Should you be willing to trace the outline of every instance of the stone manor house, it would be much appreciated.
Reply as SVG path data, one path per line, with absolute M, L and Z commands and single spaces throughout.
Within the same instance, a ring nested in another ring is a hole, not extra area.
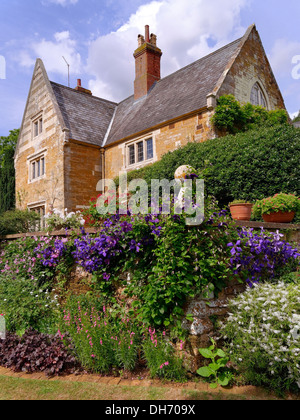
M 88 205 L 91 198 L 97 196 L 96 187 L 100 179 L 113 179 L 122 171 L 129 171 L 157 161 L 167 152 L 183 146 L 190 142 L 201 142 L 217 136 L 210 122 L 219 96 L 232 93 L 239 102 L 261 105 L 269 109 L 285 109 L 284 101 L 274 76 L 255 25 L 251 25 L 243 37 L 162 79 L 161 76 L 161 61 L 162 51 L 158 48 L 156 35 L 149 33 L 149 26 L 145 27 L 145 36 L 138 35 L 138 47 L 134 53 L 136 72 L 133 95 L 118 103 L 93 96 L 92 92 L 82 87 L 80 79 L 74 89 L 50 81 L 42 61 L 37 59 L 26 105 L 15 156 L 17 207 L 36 211 L 43 215 L 55 208 L 75 211 Z

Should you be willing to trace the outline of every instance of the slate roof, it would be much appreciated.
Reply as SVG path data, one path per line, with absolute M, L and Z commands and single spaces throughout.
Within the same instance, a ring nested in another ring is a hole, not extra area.
M 88 94 L 76 91 L 75 90 L 53 82 L 50 83 L 61 111 L 65 125 L 70 131 L 69 137 L 74 140 L 78 140 L 92 145 L 102 146 L 103 140 L 109 127 L 111 121 L 117 104 Z
M 66 126 L 70 131 L 70 138 L 92 144 L 106 146 L 169 121 L 203 108 L 207 105 L 207 95 L 213 91 L 220 80 L 229 64 L 239 51 L 243 37 L 206 56 L 166 77 L 158 81 L 151 89 L 146 96 L 135 101 L 133 95 L 118 104 L 80 92 L 53 82 L 50 82 Z
M 239 48 L 242 38 L 189 65 L 166 77 L 157 82 L 148 95 L 134 102 L 134 96 L 129 97 L 118 105 L 114 119 L 106 144 L 108 145 L 132 135 L 197 110 L 201 109 L 207 105 L 207 95 L 212 92 L 223 73 L 226 67 Z

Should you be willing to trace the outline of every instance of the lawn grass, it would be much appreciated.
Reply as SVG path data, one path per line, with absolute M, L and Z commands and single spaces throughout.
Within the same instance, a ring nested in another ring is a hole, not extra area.
M 219 392 L 214 392 L 186 389 L 180 387 L 156 386 L 126 386 L 94 383 L 53 380 L 42 380 L 28 379 L 5 376 L 0 376 L 0 400 L 86 400 L 119 401 L 132 401 L 136 400 L 145 401 L 161 401 L 165 400 L 169 401 L 184 400 L 188 401 L 207 400 L 253 400 L 258 398 L 250 395 L 242 395 Z M 273 401 L 274 397 L 265 398 L 265 396 L 258 399 L 269 399 Z

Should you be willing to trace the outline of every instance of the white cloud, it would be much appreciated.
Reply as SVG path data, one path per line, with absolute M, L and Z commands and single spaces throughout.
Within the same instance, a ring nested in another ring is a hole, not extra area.
M 240 28 L 240 10 L 246 6 L 246 0 L 190 0 L 186 2 L 182 0 L 163 0 L 161 1 L 153 1 L 142 6 L 129 18 L 128 22 L 116 31 L 104 36 L 100 36 L 90 44 L 87 66 L 87 70 L 94 78 L 89 85 L 95 95 L 118 101 L 125 98 L 133 93 L 134 71 L 134 62 L 133 53 L 137 46 L 137 34 L 144 33 L 144 26 L 149 23 L 150 31 L 158 35 L 158 46 L 163 50 L 162 65 L 162 77 L 196 60 L 242 35 L 246 28 Z M 209 46 L 212 39 L 215 44 L 213 48 Z
M 275 73 L 279 76 L 283 76 L 287 77 L 292 78 L 292 71 L 294 66 L 296 65 L 292 63 L 292 58 L 300 54 L 300 42 L 294 41 L 289 41 L 285 39 L 276 40 L 272 49 L 270 53 L 269 58 L 271 65 Z
M 54 41 L 44 39 L 37 41 L 31 43 L 29 50 L 25 50 L 21 52 L 19 57 L 21 65 L 25 67 L 32 67 L 35 61 L 36 57 L 38 57 L 42 59 L 48 72 L 62 74 L 66 74 L 66 64 L 62 57 L 64 57 L 70 65 L 71 71 L 78 74 L 81 70 L 81 57 L 76 48 L 77 42 L 71 39 L 69 31 L 64 31 L 62 32 L 58 32 L 54 34 Z

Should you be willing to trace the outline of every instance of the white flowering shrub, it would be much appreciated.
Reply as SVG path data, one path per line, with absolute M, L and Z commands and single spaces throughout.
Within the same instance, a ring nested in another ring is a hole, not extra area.
M 52 213 L 50 213 L 45 216 L 45 220 L 46 230 L 49 232 L 56 230 L 67 229 L 77 229 L 85 224 L 85 219 L 80 211 L 74 212 L 68 212 L 67 208 L 63 211 L 57 210 L 59 209 L 54 209 Z
M 229 303 L 230 313 L 226 321 L 221 327 L 221 332 L 227 343 L 231 360 L 235 363 L 247 382 L 257 386 L 265 386 L 279 392 L 284 392 L 298 386 L 300 389 L 300 284 L 286 284 L 282 282 L 276 284 L 267 283 L 258 285 L 253 288 L 248 288 L 246 292 L 240 295 Z

